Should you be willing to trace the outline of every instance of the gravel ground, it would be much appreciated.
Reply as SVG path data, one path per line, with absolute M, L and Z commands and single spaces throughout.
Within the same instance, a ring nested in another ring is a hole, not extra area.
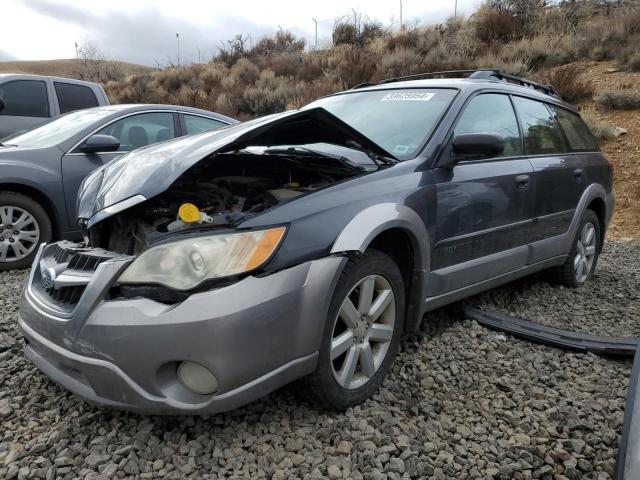
M 377 395 L 363 405 L 343 413 L 320 411 L 300 400 L 287 388 L 230 413 L 207 417 L 146 417 L 91 407 L 51 383 L 22 356 L 16 320 L 19 294 L 26 272 L 0 273 L 0 478 L 279 478 L 351 478 L 355 479 L 442 478 L 612 478 L 631 362 L 611 360 L 535 345 L 488 330 L 460 317 L 454 310 L 432 313 L 422 332 L 407 337 L 392 372 Z M 598 333 L 623 334 L 640 332 L 637 271 L 640 267 L 640 244 L 609 244 L 592 285 L 580 291 L 552 288 L 541 278 L 528 280 L 474 298 L 476 304 Z

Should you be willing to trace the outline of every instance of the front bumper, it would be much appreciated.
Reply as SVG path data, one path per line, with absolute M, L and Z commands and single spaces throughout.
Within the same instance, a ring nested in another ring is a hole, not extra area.
M 201 414 L 225 411 L 249 402 L 311 372 L 315 367 L 330 297 L 345 259 L 340 257 L 329 257 L 305 263 L 261 278 L 248 277 L 233 285 L 193 295 L 179 304 L 167 305 L 144 298 L 104 300 L 123 267 L 118 259 L 100 264 L 75 309 L 63 316 L 52 311 L 31 286 L 38 279 L 38 255 L 34 264 L 34 270 L 22 294 L 19 323 L 26 341 L 25 352 L 41 371 L 65 388 L 92 403 L 144 413 Z M 198 395 L 185 388 L 177 379 L 176 372 L 179 363 L 186 360 L 198 363 L 208 368 L 218 379 L 218 390 L 213 395 Z

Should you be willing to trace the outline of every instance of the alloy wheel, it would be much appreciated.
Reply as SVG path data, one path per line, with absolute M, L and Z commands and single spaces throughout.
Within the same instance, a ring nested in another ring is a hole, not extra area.
M 357 283 L 343 301 L 333 328 L 330 350 L 330 355 L 334 377 L 340 386 L 346 389 L 356 389 L 367 383 L 381 366 L 389 350 L 396 322 L 395 297 L 390 284 L 385 278 L 379 275 L 371 275 L 364 278 Z
M 40 235 L 39 225 L 33 215 L 23 208 L 14 206 L 0 206 L 0 262 L 10 262 L 22 260 L 33 252 L 39 243 Z
M 588 222 L 583 227 L 579 237 L 577 238 L 576 245 L 576 253 L 573 262 L 573 267 L 575 278 L 579 283 L 583 283 L 587 278 L 592 268 L 595 258 L 597 243 L 596 230 L 593 224 Z

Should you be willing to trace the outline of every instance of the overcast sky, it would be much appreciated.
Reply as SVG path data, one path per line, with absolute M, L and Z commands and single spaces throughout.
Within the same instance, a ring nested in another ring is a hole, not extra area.
M 169 58 L 175 63 L 178 52 L 176 33 L 180 33 L 180 50 L 181 62 L 207 60 L 215 53 L 217 44 L 239 33 L 247 33 L 254 42 L 262 36 L 272 34 L 280 27 L 305 37 L 310 45 L 314 43 L 314 25 L 312 17 L 317 18 L 320 42 L 329 39 L 335 18 L 353 14 L 352 9 L 390 26 L 398 28 L 400 0 L 325 0 L 310 2 L 302 0 L 228 0 L 224 1 L 204 0 L 48 0 L 0 0 L 2 4 L 2 26 L 0 30 L 0 60 L 28 60 L 70 58 L 75 56 L 75 43 L 95 42 L 105 57 L 149 65 L 166 64 Z M 441 22 L 453 14 L 455 0 L 403 0 L 403 17 L 405 23 L 433 24 Z M 470 14 L 482 0 L 458 0 L 458 14 Z

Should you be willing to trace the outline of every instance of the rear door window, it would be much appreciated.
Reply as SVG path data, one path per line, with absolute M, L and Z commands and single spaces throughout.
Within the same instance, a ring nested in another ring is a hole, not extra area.
M 480 94 L 472 99 L 467 106 L 456 126 L 454 135 L 472 133 L 497 133 L 505 139 L 505 145 L 501 156 L 522 155 L 522 142 L 516 117 L 510 99 L 504 94 Z
M 545 104 L 541 102 L 521 97 L 513 96 L 514 102 L 519 115 L 525 142 L 525 150 L 528 155 L 551 155 L 564 152 L 565 150 L 561 134 L 552 114 Z
M 598 151 L 597 142 L 584 122 L 579 115 L 559 107 L 552 106 L 551 109 L 555 112 L 557 122 L 564 133 L 571 150 L 576 152 L 585 151 Z
M 195 134 L 210 130 L 218 129 L 228 125 L 221 121 L 205 117 L 193 115 L 183 114 L 185 133 L 189 135 Z
M 170 112 L 148 112 L 129 116 L 121 119 L 105 127 L 95 134 L 111 135 L 120 141 L 120 147 L 118 151 L 128 151 L 162 141 L 175 138 L 175 132 L 173 114 Z
M 5 101 L 5 108 L 0 113 L 0 115 L 13 116 L 49 117 L 49 105 L 46 82 L 38 80 L 14 80 L 0 85 L 0 97 Z
M 99 105 L 98 101 L 94 93 L 90 88 L 86 86 L 61 82 L 53 82 L 58 100 L 60 112 L 62 114 L 77 110 L 95 107 Z

